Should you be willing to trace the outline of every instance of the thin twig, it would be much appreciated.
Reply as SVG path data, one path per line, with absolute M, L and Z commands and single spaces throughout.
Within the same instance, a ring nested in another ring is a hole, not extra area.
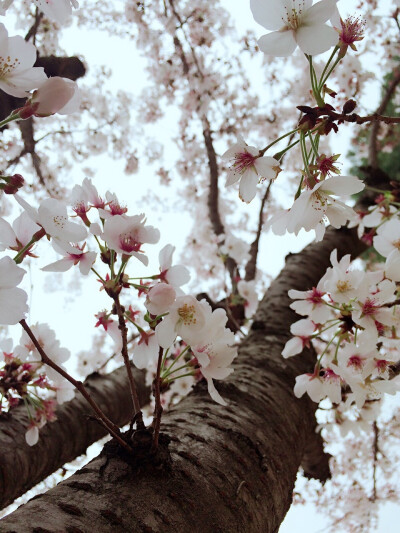
M 155 404 L 153 420 L 154 433 L 153 435 L 152 452 L 156 451 L 158 447 L 159 436 L 161 423 L 161 419 L 163 408 L 161 404 L 160 389 L 160 385 L 161 365 L 163 357 L 163 348 L 160 346 L 159 351 L 156 375 L 154 382 L 154 390 Z
M 378 168 L 378 142 L 379 122 L 377 121 L 372 124 L 370 133 L 369 152 L 369 165 L 373 168 Z M 394 75 L 393 79 L 387 88 L 387 89 L 381 103 L 376 112 L 380 114 L 384 113 L 397 87 L 400 82 L 400 69 Z
M 256 273 L 257 261 L 259 249 L 259 244 L 263 225 L 264 221 L 264 208 L 270 194 L 270 191 L 273 181 L 271 180 L 268 185 L 267 189 L 263 197 L 260 208 L 258 224 L 256 236 L 255 240 L 252 243 L 250 249 L 250 258 L 246 265 L 245 270 L 245 281 L 250 281 L 255 279 Z
M 96 417 L 108 431 L 119 443 L 122 446 L 131 453 L 133 451 L 128 444 L 121 438 L 119 427 L 115 424 L 106 416 L 98 405 L 93 399 L 81 381 L 76 380 L 62 368 L 49 358 L 39 343 L 32 331 L 29 327 L 24 319 L 19 322 L 27 334 L 40 354 L 42 363 L 47 365 L 52 368 L 73 385 L 80 392 L 90 405 L 97 416 Z
M 378 458 L 379 446 L 379 429 L 376 421 L 374 421 L 373 424 L 374 437 L 373 446 L 373 493 L 371 499 L 374 503 L 377 498 L 377 487 L 376 478 Z
M 128 331 L 125 321 L 124 312 L 119 299 L 119 295 L 112 296 L 115 304 L 115 308 L 118 318 L 119 328 L 121 332 L 122 342 L 122 347 L 121 352 L 127 372 L 130 385 L 131 394 L 134 411 L 134 416 L 136 417 L 138 429 L 144 429 L 144 425 L 139 400 L 135 383 L 129 358 L 127 345 L 128 345 L 127 335 Z

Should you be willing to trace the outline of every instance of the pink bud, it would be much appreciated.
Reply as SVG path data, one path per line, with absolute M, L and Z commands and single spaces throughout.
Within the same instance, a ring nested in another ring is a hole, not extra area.
M 43 117 L 52 115 L 56 113 L 63 114 L 68 114 L 76 111 L 79 105 L 79 95 L 77 83 L 69 79 L 60 77 L 51 77 L 37 90 L 33 94 L 32 99 L 26 104 L 34 108 L 35 116 Z
M 159 283 L 151 288 L 148 293 L 146 298 L 145 305 L 149 312 L 153 315 L 159 315 L 163 313 L 168 311 L 170 306 L 174 303 L 176 296 L 175 290 L 172 286 L 165 283 Z

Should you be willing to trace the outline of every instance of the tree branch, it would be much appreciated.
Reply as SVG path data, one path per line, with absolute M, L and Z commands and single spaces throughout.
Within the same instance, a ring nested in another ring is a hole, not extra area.
M 78 396 L 74 399 L 58 407 L 56 412 L 57 420 L 48 424 L 40 430 L 39 442 L 33 448 L 25 442 L 25 432 L 29 422 L 25 406 L 20 406 L 14 409 L 6 416 L 0 417 L 0 508 L 5 507 L 66 463 L 85 453 L 88 446 L 105 436 L 107 432 L 104 427 L 92 420 L 89 406 L 83 397 Z M 124 366 L 109 374 L 102 376 L 96 373 L 88 377 L 84 383 L 93 398 L 107 416 L 113 419 L 118 426 L 122 426 L 130 422 L 132 411 L 130 401 L 130 387 Z M 150 388 L 145 386 L 144 373 L 134 369 L 141 405 L 145 405 L 150 400 Z

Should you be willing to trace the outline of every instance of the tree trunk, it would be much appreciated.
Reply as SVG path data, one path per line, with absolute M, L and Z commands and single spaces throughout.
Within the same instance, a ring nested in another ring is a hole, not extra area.
M 90 418 L 92 414 L 90 407 L 78 392 L 75 399 L 58 407 L 56 421 L 48 424 L 40 430 L 39 442 L 33 448 L 25 442 L 25 432 L 29 422 L 25 406 L 21 406 L 14 409 L 7 415 L 0 417 L 0 508 L 5 507 L 66 463 L 85 453 L 88 446 L 106 435 L 105 429 L 96 421 Z M 132 407 L 130 391 L 125 366 L 103 377 L 95 372 L 84 382 L 94 400 L 98 403 L 108 417 L 121 426 L 129 423 L 132 416 Z M 136 370 L 135 375 L 142 406 L 149 401 L 150 389 L 144 385 L 144 373 Z
M 286 292 L 291 288 L 304 290 L 316 284 L 329 265 L 330 251 L 336 247 L 340 256 L 350 252 L 355 256 L 364 249 L 353 231 L 328 231 L 323 242 L 311 245 L 300 254 L 287 256 L 285 269 L 271 286 L 260 305 L 250 333 L 241 345 L 233 374 L 217 385 L 222 395 L 230 404 L 226 408 L 214 403 L 209 397 L 204 383 L 199 383 L 194 390 L 163 418 L 162 431 L 171 441 L 168 447 L 163 441 L 158 455 L 149 461 L 127 459 L 111 442 L 101 454 L 73 476 L 45 494 L 37 497 L 0 522 L 0 532 L 33 533 L 60 532 L 75 533 L 91 531 L 121 533 L 131 532 L 194 533 L 238 532 L 255 533 L 276 533 L 292 501 L 292 492 L 297 472 L 306 451 L 318 452 L 318 457 L 307 457 L 305 463 L 320 480 L 327 477 L 326 457 L 321 452 L 319 439 L 315 439 L 315 404 L 307 398 L 299 400 L 293 394 L 294 377 L 313 369 L 315 358 L 310 349 L 299 356 L 285 360 L 280 355 L 288 336 L 290 324 L 299 318 L 289 308 L 290 300 Z

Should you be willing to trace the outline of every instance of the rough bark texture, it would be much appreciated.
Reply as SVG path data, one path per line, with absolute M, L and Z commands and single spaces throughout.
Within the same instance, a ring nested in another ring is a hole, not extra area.
M 77 398 L 57 408 L 57 421 L 50 423 L 40 430 L 39 443 L 32 447 L 26 444 L 25 435 L 28 419 L 25 406 L 14 408 L 9 415 L 0 417 L 0 508 L 3 508 L 66 463 L 85 453 L 88 446 L 107 434 L 103 426 L 93 419 L 90 407 L 78 393 Z M 85 384 L 93 398 L 100 406 L 107 416 L 120 426 L 128 424 L 132 416 L 132 408 L 129 385 L 125 368 L 119 368 L 105 377 L 95 373 L 87 379 Z M 140 400 L 144 404 L 149 400 L 150 390 L 144 386 L 144 373 L 137 371 L 136 375 Z
M 289 308 L 288 288 L 305 289 L 315 285 L 329 264 L 329 252 L 337 246 L 340 256 L 346 253 L 359 254 L 363 248 L 351 231 L 329 231 L 324 242 L 309 246 L 303 253 L 288 256 L 285 268 L 269 289 L 259 308 L 252 330 L 240 347 L 234 373 L 217 387 L 230 404 L 225 408 L 212 402 L 208 396 L 205 385 L 201 382 L 190 395 L 164 417 L 162 429 L 172 439 L 169 448 L 171 462 L 158 466 L 144 463 L 132 466 L 110 447 L 84 468 L 49 492 L 34 499 L 0 522 L 0 532 L 30 533 L 61 532 L 109 532 L 216 533 L 221 532 L 276 533 L 292 501 L 292 492 L 297 471 L 306 451 L 320 452 L 317 446 L 310 446 L 315 426 L 315 404 L 305 398 L 298 400 L 293 395 L 294 376 L 311 370 L 315 360 L 311 351 L 285 361 L 280 354 L 289 334 L 290 324 L 297 318 Z M 314 463 L 308 458 L 309 464 L 318 472 L 320 458 Z

